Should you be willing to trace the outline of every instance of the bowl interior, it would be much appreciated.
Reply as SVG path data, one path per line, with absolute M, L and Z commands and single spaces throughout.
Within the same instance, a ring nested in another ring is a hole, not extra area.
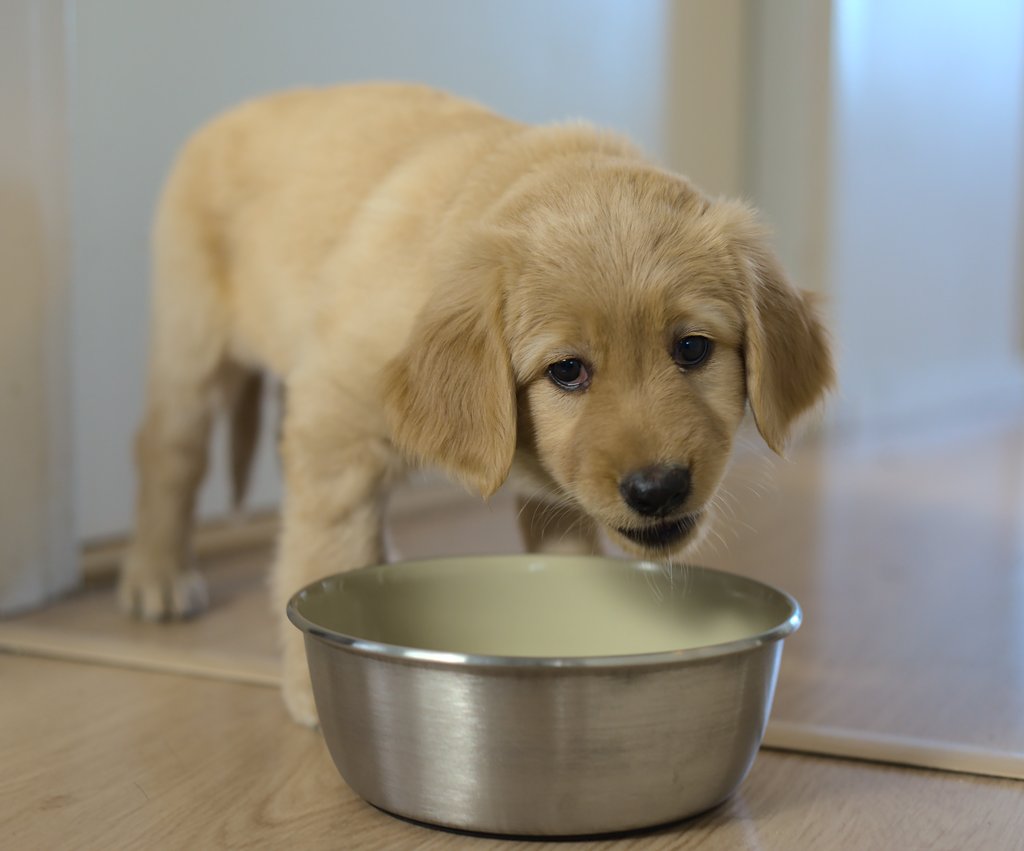
M 705 568 L 636 562 L 608 558 L 528 555 L 424 560 L 383 565 L 329 577 L 300 591 L 290 603 L 292 618 L 300 628 L 348 645 L 385 645 L 474 656 L 561 658 L 618 656 L 682 651 L 735 642 L 783 637 L 799 625 L 800 609 L 788 595 L 753 580 Z

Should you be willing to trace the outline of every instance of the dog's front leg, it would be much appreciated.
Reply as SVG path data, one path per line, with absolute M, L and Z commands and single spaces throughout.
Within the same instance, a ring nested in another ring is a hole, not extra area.
M 520 496 L 518 500 L 518 517 L 520 532 L 526 549 L 530 552 L 577 555 L 599 555 L 602 551 L 597 526 L 591 517 L 572 505 L 556 504 L 542 499 Z
M 153 396 L 136 440 L 136 461 L 139 478 L 135 528 L 121 568 L 118 592 L 120 605 L 124 611 L 148 620 L 189 617 L 207 608 L 206 582 L 192 564 L 189 541 L 195 497 L 206 466 L 208 436 L 211 424 L 211 393 L 208 382 L 180 380 L 152 380 L 150 392 Z
M 386 489 L 401 471 L 389 441 L 367 425 L 367 419 L 352 415 L 362 407 L 355 403 L 329 407 L 322 392 L 308 396 L 303 387 L 289 387 L 282 450 L 286 481 L 282 532 L 273 578 L 273 598 L 283 637 L 283 696 L 289 712 L 297 722 L 315 727 L 317 719 L 301 633 L 286 620 L 285 609 L 289 597 L 304 586 L 326 576 L 384 561 L 383 528 Z

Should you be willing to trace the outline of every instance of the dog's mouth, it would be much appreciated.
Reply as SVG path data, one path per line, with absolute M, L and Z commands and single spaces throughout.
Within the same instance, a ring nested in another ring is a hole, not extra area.
M 641 527 L 619 528 L 615 530 L 626 539 L 644 548 L 665 550 L 673 548 L 687 538 L 696 528 L 701 517 L 700 512 L 693 512 L 678 518 L 664 521 Z

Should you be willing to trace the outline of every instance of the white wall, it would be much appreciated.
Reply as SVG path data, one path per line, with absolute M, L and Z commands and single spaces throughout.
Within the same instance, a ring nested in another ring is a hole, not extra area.
M 784 263 L 801 285 L 824 293 L 840 354 L 840 390 L 829 411 L 839 438 L 871 445 L 944 422 L 963 424 L 995 419 L 1024 409 L 1024 301 L 1020 258 L 1024 130 L 1024 3 L 1018 0 L 965 3 L 954 0 L 832 0 L 776 0 L 752 4 L 748 24 L 748 123 L 744 184 L 772 228 Z
M 1021 339 L 1020 270 L 1022 128 L 1024 124 L 1024 4 L 1016 0 L 965 3 L 954 0 L 837 0 L 834 29 L 831 225 L 831 283 L 842 348 L 843 418 L 856 429 L 874 431 L 929 416 L 960 417 L 1024 400 Z
M 741 107 L 739 59 L 742 0 L 705 0 L 679 5 L 667 0 L 429 0 L 181 0 L 142 4 L 134 0 L 91 0 L 74 4 L 72 121 L 73 147 L 75 450 L 80 470 L 76 500 L 82 537 L 92 538 L 122 531 L 128 526 L 132 496 L 131 437 L 141 405 L 147 314 L 147 229 L 160 182 L 180 141 L 204 120 L 242 98 L 286 86 L 375 78 L 420 80 L 469 96 L 520 119 L 539 122 L 579 116 L 629 133 L 659 159 L 684 170 L 715 193 L 738 187 Z M 255 503 L 273 504 L 278 488 L 272 454 L 265 451 L 256 480 Z M 213 514 L 226 503 L 223 476 L 214 472 L 202 496 L 202 511 Z
M 660 150 L 667 166 L 688 176 L 709 194 L 736 197 L 746 194 L 744 167 L 745 150 L 749 136 L 747 56 L 747 22 L 756 6 L 756 0 L 671 0 L 666 5 L 666 39 L 660 47 L 667 53 L 665 75 L 662 82 L 666 93 L 662 109 L 664 125 Z
M 829 225 L 829 128 L 833 77 L 831 69 L 832 4 L 818 0 L 751 0 L 746 25 L 745 59 L 746 123 L 743 139 L 743 190 L 757 205 L 766 224 L 772 229 L 775 247 L 786 270 L 800 287 L 826 294 L 830 288 L 827 245 Z

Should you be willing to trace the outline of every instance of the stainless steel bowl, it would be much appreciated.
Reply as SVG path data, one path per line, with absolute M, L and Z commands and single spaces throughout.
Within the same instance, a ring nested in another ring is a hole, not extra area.
M 497 834 L 565 836 L 625 831 L 671 822 L 709 809 L 727 798 L 746 776 L 761 742 L 770 709 L 784 638 L 800 626 L 801 610 L 793 598 L 760 582 L 710 569 L 608 559 L 530 555 L 426 560 L 372 567 L 330 577 L 301 590 L 288 604 L 288 618 L 303 631 L 318 712 L 326 744 L 343 778 L 363 799 L 395 815 L 451 828 Z

